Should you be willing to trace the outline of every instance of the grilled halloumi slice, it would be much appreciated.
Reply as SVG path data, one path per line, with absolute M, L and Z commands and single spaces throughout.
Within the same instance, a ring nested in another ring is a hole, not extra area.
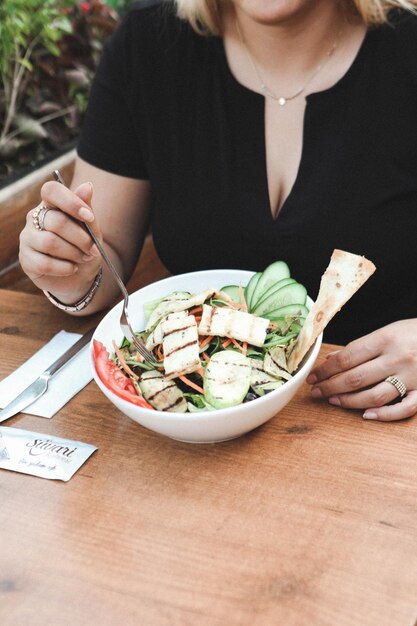
M 152 312 L 147 323 L 146 330 L 151 329 L 154 324 L 162 317 L 172 312 L 183 311 L 202 304 L 216 293 L 216 289 L 208 289 L 200 293 L 193 295 L 188 298 L 183 295 L 178 299 L 166 299 L 161 301 Z
M 285 352 L 285 347 L 281 346 L 275 346 L 269 350 L 266 354 L 264 358 L 263 365 L 264 371 L 273 376 L 287 381 L 291 379 L 292 375 L 287 371 L 287 362 Z
M 273 361 L 278 368 L 288 371 L 287 362 L 286 349 L 286 345 L 278 345 L 269 349 L 268 351 Z
M 170 378 L 183 374 L 193 372 L 201 367 L 199 353 L 198 332 L 196 320 L 193 315 L 187 315 L 177 318 L 171 317 L 164 320 L 161 324 L 163 336 L 162 343 L 163 347 L 165 375 Z
M 264 370 L 264 364 L 263 360 L 250 358 L 251 372 L 250 386 L 257 395 L 261 396 L 275 389 L 284 384 L 284 380 L 272 375 Z
M 153 350 L 154 347 L 162 343 L 163 337 L 163 330 L 162 325 L 165 320 L 171 319 L 175 319 L 187 317 L 187 311 L 179 311 L 174 313 L 169 314 L 160 321 L 154 329 L 149 335 L 146 341 L 145 345 L 148 350 Z
M 143 372 L 139 384 L 141 390 L 144 397 L 155 409 L 170 412 L 187 412 L 188 405 L 183 393 L 172 380 L 168 380 L 158 370 L 152 370 Z
M 233 338 L 241 341 L 245 341 L 257 347 L 262 347 L 265 341 L 269 320 L 252 314 L 223 307 L 213 307 L 204 303 L 202 317 L 199 326 L 199 335 L 212 335 Z

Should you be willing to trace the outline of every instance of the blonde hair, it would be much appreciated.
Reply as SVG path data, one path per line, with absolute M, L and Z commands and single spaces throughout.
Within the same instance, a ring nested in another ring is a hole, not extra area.
M 222 28 L 219 7 L 221 0 L 175 0 L 177 11 L 177 15 L 181 18 L 189 22 L 195 31 L 201 34 L 221 35 Z M 359 14 L 367 26 L 372 26 L 379 25 L 387 21 L 389 12 L 394 9 L 404 9 L 413 12 L 417 12 L 417 0 L 342 0 L 353 7 Z

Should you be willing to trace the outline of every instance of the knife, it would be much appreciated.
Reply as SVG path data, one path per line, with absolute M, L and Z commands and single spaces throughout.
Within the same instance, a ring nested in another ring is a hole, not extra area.
M 62 355 L 55 361 L 32 383 L 4 408 L 0 412 L 0 423 L 15 415 L 33 403 L 47 391 L 49 380 L 81 350 L 89 343 L 94 332 L 95 328 L 93 328 L 88 331 Z

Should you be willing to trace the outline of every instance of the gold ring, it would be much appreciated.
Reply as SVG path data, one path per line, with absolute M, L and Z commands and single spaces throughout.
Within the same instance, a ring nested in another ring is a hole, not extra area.
M 44 222 L 46 214 L 50 209 L 47 207 L 42 203 L 42 204 L 35 208 L 32 215 L 32 220 L 34 225 L 36 229 L 42 231 L 42 230 L 46 230 L 44 226 Z
M 386 378 L 385 381 L 388 382 L 394 386 L 398 392 L 401 398 L 402 398 L 406 395 L 407 391 L 407 389 L 405 385 L 400 379 L 395 376 L 391 375 Z

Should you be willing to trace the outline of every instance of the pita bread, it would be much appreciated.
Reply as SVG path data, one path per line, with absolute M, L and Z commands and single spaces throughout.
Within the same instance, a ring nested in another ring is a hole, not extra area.
M 329 265 L 323 275 L 321 280 L 319 292 L 316 300 L 308 314 L 301 330 L 294 348 L 288 360 L 288 368 L 291 373 L 296 369 L 316 339 L 334 316 L 375 271 L 375 265 L 364 257 L 337 249 L 333 251 Z

